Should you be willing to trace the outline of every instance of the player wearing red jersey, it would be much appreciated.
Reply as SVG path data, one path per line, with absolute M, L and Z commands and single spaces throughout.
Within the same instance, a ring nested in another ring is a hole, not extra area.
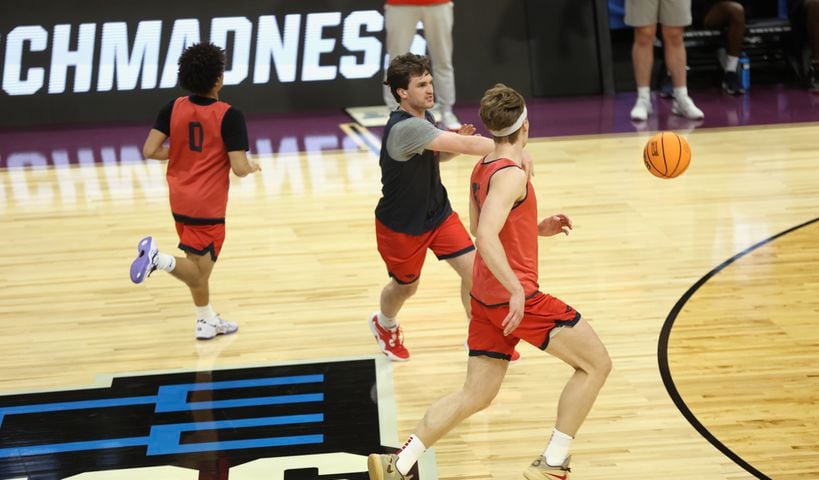
M 403 338 L 396 317 L 404 302 L 416 292 L 427 249 L 432 250 L 440 260 L 446 260 L 460 276 L 462 299 L 468 318 L 470 306 L 469 294 L 474 260 L 474 246 L 468 232 L 452 208 L 440 177 L 439 162 L 449 160 L 458 154 L 485 155 L 493 149 L 493 143 L 490 139 L 474 135 L 474 125 L 463 125 L 457 133 L 437 129 L 429 112 L 434 102 L 433 80 L 428 58 L 409 53 L 392 59 L 388 69 L 386 82 L 400 107 L 392 112 L 384 131 L 380 158 L 382 194 L 375 211 L 378 250 L 387 267 L 390 280 L 380 294 L 380 311 L 369 316 L 369 326 L 382 352 L 393 361 L 407 361 L 410 355 L 403 343 Z
M 241 177 L 260 170 L 258 164 L 247 157 L 248 141 L 246 124 L 240 111 L 219 100 L 219 92 L 224 84 L 225 52 L 219 47 L 209 43 L 200 43 L 187 48 L 179 58 L 179 84 L 192 94 L 172 100 L 160 112 L 142 148 L 145 158 L 168 160 L 167 176 L 171 209 L 180 241 L 178 247 L 187 254 L 183 258 L 160 252 L 152 236 L 144 237 L 137 245 L 138 255 L 131 265 L 130 276 L 133 283 L 140 283 L 157 269 L 164 270 L 185 283 L 190 289 L 197 316 L 195 335 L 199 339 L 210 339 L 217 335 L 234 333 L 239 326 L 221 318 L 210 305 L 209 279 L 225 238 L 225 219 L 231 170 Z M 170 136 L 170 147 L 163 145 Z
M 562 360 L 574 368 L 575 372 L 564 388 L 559 401 L 555 426 L 547 448 L 523 473 L 528 480 L 567 479 L 569 474 L 569 444 L 589 411 L 611 368 L 608 353 L 591 326 L 583 320 L 578 312 L 555 297 L 540 292 L 538 282 L 538 236 L 551 236 L 561 233 L 568 234 L 572 226 L 570 219 L 562 214 L 548 216 L 538 222 L 535 192 L 522 166 L 523 150 L 528 138 L 529 126 L 523 97 L 511 88 L 498 84 L 483 96 L 480 109 L 481 120 L 494 136 L 494 151 L 480 161 L 474 168 L 471 180 L 470 224 L 478 250 L 473 271 L 472 308 L 468 343 L 470 352 L 465 383 L 461 390 L 441 399 L 430 407 L 402 448 L 395 454 L 372 454 L 368 458 L 370 480 L 399 480 L 413 478 L 410 472 L 420 455 L 459 423 L 490 404 L 499 390 L 516 344 L 522 339 Z

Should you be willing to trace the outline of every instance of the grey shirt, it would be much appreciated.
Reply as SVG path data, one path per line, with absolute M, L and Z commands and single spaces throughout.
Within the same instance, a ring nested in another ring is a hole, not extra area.
M 440 135 L 444 131 L 439 129 L 427 120 L 413 117 L 397 123 L 389 133 L 386 146 L 387 152 L 391 158 L 397 161 L 403 162 L 424 151 L 427 145 Z

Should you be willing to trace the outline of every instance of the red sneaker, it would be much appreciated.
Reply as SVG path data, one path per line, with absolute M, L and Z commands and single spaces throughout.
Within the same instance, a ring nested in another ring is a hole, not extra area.
M 370 318 L 369 325 L 372 332 L 382 352 L 392 361 L 405 361 L 409 360 L 410 354 L 403 344 L 403 336 L 399 325 L 395 330 L 390 330 L 383 327 L 378 323 L 378 314 L 374 313 Z

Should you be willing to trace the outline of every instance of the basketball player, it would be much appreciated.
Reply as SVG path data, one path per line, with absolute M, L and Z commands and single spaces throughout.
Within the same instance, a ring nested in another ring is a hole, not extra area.
M 370 328 L 384 354 L 393 361 L 405 361 L 409 358 L 396 317 L 403 303 L 416 292 L 427 249 L 431 249 L 440 260 L 446 260 L 460 276 L 462 301 L 468 317 L 470 309 L 469 297 L 475 248 L 468 233 L 451 206 L 440 177 L 439 161 L 446 161 L 458 154 L 485 155 L 492 151 L 493 143 L 490 139 L 473 135 L 475 128 L 469 124 L 463 125 L 457 133 L 442 130 L 436 127 L 432 116 L 428 111 L 434 104 L 433 80 L 428 58 L 409 53 L 392 58 L 385 81 L 399 105 L 391 114 L 383 134 L 380 158 L 382 194 L 375 211 L 378 250 L 387 267 L 390 280 L 380 294 L 380 310 L 369 317 Z
M 217 335 L 235 333 L 238 328 L 237 324 L 223 319 L 211 307 L 209 293 L 209 278 L 225 239 L 225 218 L 231 170 L 241 178 L 259 170 L 258 163 L 247 158 L 248 140 L 244 118 L 240 111 L 219 100 L 219 92 L 223 85 L 225 62 L 225 52 L 219 47 L 209 43 L 199 43 L 189 47 L 180 55 L 178 77 L 179 85 L 192 94 L 170 101 L 159 113 L 157 119 L 144 144 L 143 153 L 146 158 L 169 160 L 167 172 L 171 209 L 180 241 L 178 247 L 185 252 L 185 257 L 176 257 L 159 251 L 151 235 L 138 242 L 138 255 L 131 265 L 130 276 L 133 283 L 141 283 L 157 269 L 166 271 L 189 286 L 196 311 L 196 339 L 211 339 Z M 170 147 L 162 146 L 170 136 Z
M 513 349 L 521 339 L 562 360 L 574 368 L 575 372 L 564 388 L 558 404 L 556 424 L 549 443 L 544 452 L 525 470 L 524 475 L 528 480 L 567 479 L 569 474 L 569 446 L 589 411 L 612 366 L 607 351 L 590 325 L 582 320 L 578 312 L 558 299 L 538 291 L 538 236 L 551 236 L 561 233 L 568 234 L 572 227 L 570 219 L 562 214 L 548 216 L 538 222 L 535 192 L 522 167 L 522 153 L 528 138 L 529 126 L 523 96 L 500 83 L 485 93 L 480 106 L 481 119 L 494 136 L 494 151 L 477 163 L 471 177 L 470 225 L 478 247 L 473 276 L 472 299 L 472 317 L 469 326 L 469 357 L 465 384 L 462 389 L 441 399 L 430 407 L 402 448 L 396 454 L 368 456 L 368 469 L 371 480 L 398 480 L 411 478 L 410 471 L 422 453 L 463 420 L 488 406 L 496 395 L 504 378 Z

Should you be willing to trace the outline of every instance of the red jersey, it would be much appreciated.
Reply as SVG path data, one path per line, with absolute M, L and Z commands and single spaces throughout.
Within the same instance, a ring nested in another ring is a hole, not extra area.
M 386 0 L 386 4 L 391 5 L 410 5 L 425 6 L 446 3 L 448 3 L 452 0 Z
M 527 181 L 525 198 L 513 206 L 499 234 L 509 264 L 522 285 L 527 299 L 538 291 L 538 236 L 537 203 L 534 190 L 531 183 Z M 494 276 L 485 263 L 479 249 L 476 255 L 473 271 L 473 283 L 471 295 L 474 299 L 487 306 L 508 304 L 510 294 Z M 486 198 L 492 176 L 503 168 L 522 168 L 509 159 L 503 158 L 484 163 L 483 159 L 476 164 L 471 176 L 471 201 L 476 208 L 479 214 Z
M 169 187 L 171 209 L 177 221 L 189 224 L 205 224 L 224 223 L 230 182 L 229 173 L 231 168 L 226 146 L 221 133 L 222 121 L 230 105 L 224 102 L 217 101 L 207 105 L 200 105 L 192 102 L 188 96 L 177 98 L 174 104 L 170 121 L 170 158 L 166 174 Z

